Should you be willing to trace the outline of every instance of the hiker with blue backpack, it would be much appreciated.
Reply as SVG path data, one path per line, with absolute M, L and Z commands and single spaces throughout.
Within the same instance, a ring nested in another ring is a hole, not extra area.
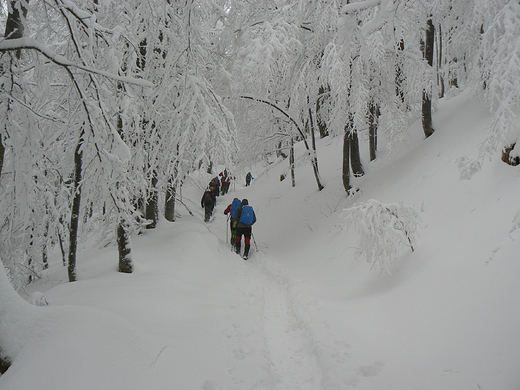
M 229 214 L 230 220 L 231 244 L 234 248 L 236 241 L 236 232 L 237 222 L 234 218 L 235 215 L 237 210 L 240 206 L 241 202 L 238 198 L 234 198 L 233 202 L 227 206 L 228 207 L 224 210 L 224 214 L 227 215 Z
M 244 235 L 244 242 L 245 242 L 243 258 L 246 260 L 248 259 L 250 247 L 250 242 L 252 234 L 252 226 L 256 221 L 256 216 L 253 209 L 249 204 L 247 199 L 243 199 L 241 203 L 240 207 L 237 208 L 234 219 L 237 223 L 236 228 L 236 233 L 235 250 L 237 254 L 241 254 L 241 239 Z

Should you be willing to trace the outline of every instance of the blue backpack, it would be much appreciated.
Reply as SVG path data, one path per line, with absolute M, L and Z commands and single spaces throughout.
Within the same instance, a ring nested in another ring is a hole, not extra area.
M 236 212 L 241 203 L 242 202 L 238 199 L 235 199 L 232 203 L 230 210 L 230 214 L 231 218 L 234 218 Z
M 244 205 L 243 207 L 242 205 L 242 212 L 240 217 L 239 222 L 244 224 L 249 225 L 253 224 L 254 218 L 254 212 L 252 207 L 248 205 Z

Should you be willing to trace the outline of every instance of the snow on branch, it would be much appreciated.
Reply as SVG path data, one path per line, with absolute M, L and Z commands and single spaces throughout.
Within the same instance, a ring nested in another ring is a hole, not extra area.
M 130 77 L 121 76 L 108 72 L 73 63 L 63 56 L 55 53 L 50 49 L 33 38 L 26 37 L 15 39 L 5 39 L 0 42 L 0 52 L 17 50 L 22 49 L 29 49 L 36 50 L 56 64 L 67 68 L 74 67 L 90 73 L 97 74 L 114 80 L 141 86 L 144 87 L 153 87 L 152 83 L 146 80 L 138 79 Z
M 400 204 L 383 204 L 373 199 L 342 211 L 344 216 L 343 227 L 348 230 L 352 224 L 359 236 L 359 240 L 356 255 L 358 257 L 364 256 L 368 262 L 372 265 L 371 269 L 378 268 L 381 273 L 384 269 L 390 274 L 390 266 L 394 264 L 403 247 L 409 247 L 413 252 L 420 223 L 420 217 L 413 207 Z
M 341 9 L 342 14 L 356 13 L 366 9 L 380 5 L 382 0 L 366 0 L 364 1 L 355 3 L 351 3 L 344 6 L 343 5 L 342 11 Z
M 364 24 L 361 30 L 363 35 L 367 36 L 379 29 L 391 18 L 391 14 L 394 7 L 393 1 L 389 0 L 366 0 L 361 2 L 348 4 L 342 8 L 342 14 L 347 15 L 358 13 L 368 9 L 377 7 L 376 11 L 372 19 Z

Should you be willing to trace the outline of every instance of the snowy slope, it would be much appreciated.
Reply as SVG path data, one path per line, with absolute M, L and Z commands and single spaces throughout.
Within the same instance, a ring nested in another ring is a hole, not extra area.
M 354 198 L 347 198 L 341 184 L 341 139 L 321 139 L 318 146 L 319 167 L 326 187 L 319 193 L 308 163 L 297 167 L 295 188 L 290 187 L 290 180 L 279 181 L 280 174 L 287 171 L 287 161 L 275 162 L 268 169 L 253 167 L 254 183 L 246 188 L 240 179 L 235 191 L 219 199 L 215 220 L 204 225 L 200 205 L 201 190 L 211 177 L 201 174 L 183 190 L 183 200 L 196 215 L 193 218 L 180 206 L 181 219 L 173 224 L 162 221 L 156 229 L 133 239 L 134 275 L 116 273 L 116 248 L 83 251 L 79 259 L 78 282 L 66 283 L 66 270 L 56 261 L 41 281 L 30 288 L 45 292 L 49 307 L 38 308 L 38 316 L 28 315 L 22 321 L 45 325 L 41 328 L 33 326 L 11 369 L 0 380 L 0 389 L 142 389 L 145 382 L 152 389 L 214 390 L 253 389 L 459 390 L 474 389 L 515 390 L 520 388 L 520 261 L 520 231 L 510 232 L 519 205 L 520 170 L 494 158 L 471 180 L 460 180 L 457 161 L 462 156 L 474 157 L 490 118 L 486 109 L 463 95 L 441 104 L 434 118 L 435 135 L 424 141 L 419 125 L 410 128 L 410 141 L 387 157 L 383 144 L 378 160 L 365 163 L 366 175 L 353 181 L 361 190 Z M 406 249 L 388 274 L 370 270 L 370 264 L 355 257 L 356 234 L 342 229 L 342 209 L 370 199 L 414 206 L 423 224 L 415 252 Z M 247 198 L 257 213 L 252 256 L 247 262 L 231 252 L 226 240 L 227 221 L 222 212 L 234 197 Z

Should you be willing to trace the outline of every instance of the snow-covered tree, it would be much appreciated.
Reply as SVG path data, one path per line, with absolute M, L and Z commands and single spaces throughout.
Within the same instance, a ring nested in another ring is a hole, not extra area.
M 356 250 L 356 256 L 365 258 L 367 262 L 371 264 L 371 269 L 375 268 L 389 272 L 404 247 L 409 247 L 413 252 L 416 241 L 420 224 L 420 217 L 413 207 L 400 204 L 383 204 L 375 200 L 371 200 L 354 206 L 343 211 L 344 219 L 341 224 L 347 231 L 352 225 L 358 236 L 358 244 Z

